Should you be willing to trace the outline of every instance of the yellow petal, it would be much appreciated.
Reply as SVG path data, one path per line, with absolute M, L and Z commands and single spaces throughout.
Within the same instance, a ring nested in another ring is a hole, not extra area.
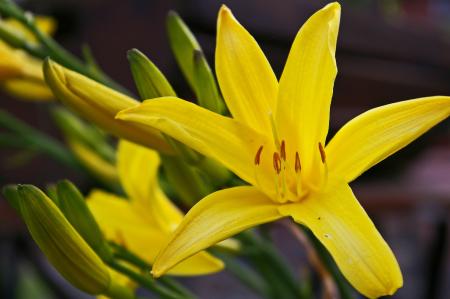
M 148 100 L 139 106 L 122 111 L 116 117 L 120 119 L 141 124 L 155 128 L 200 152 L 206 156 L 212 157 L 225 165 L 243 179 L 252 184 L 259 182 L 261 186 L 266 187 L 268 192 L 273 192 L 274 178 L 269 175 L 274 175 L 271 158 L 265 159 L 260 167 L 264 167 L 268 171 L 260 171 L 256 180 L 254 160 L 259 147 L 264 144 L 264 154 L 274 153 L 269 149 L 273 142 L 268 142 L 267 137 L 258 133 L 247 126 L 227 117 L 221 116 L 187 101 L 171 97 L 160 98 Z
M 370 110 L 353 119 L 341 128 L 326 147 L 329 167 L 331 173 L 344 179 L 349 182 L 371 167 L 404 147 L 450 115 L 450 97 L 441 97 L 437 96 L 404 101 L 383 106 Z
M 328 131 L 330 106 L 334 82 L 337 72 L 335 53 L 340 16 L 340 5 L 336 2 L 328 5 L 311 16 L 298 32 L 291 49 L 283 72 L 280 80 L 277 107 L 276 120 L 280 138 L 297 144 L 292 145 L 299 153 L 302 169 L 302 176 L 311 179 L 317 178 L 320 162 L 320 154 L 318 148 L 319 141 L 323 146 Z M 289 149 L 289 143 L 285 147 Z
M 88 147 L 74 139 L 68 139 L 67 142 L 71 150 L 84 167 L 99 179 L 104 182 L 112 184 L 118 184 L 118 175 L 115 167 L 110 163 L 106 161 L 95 152 Z
M 158 253 L 161 248 L 169 240 L 170 234 L 161 231 L 155 230 L 148 226 L 134 227 L 126 226 L 122 228 L 122 239 L 118 240 L 131 251 L 149 263 L 153 264 Z M 167 274 L 179 276 L 192 276 L 209 274 L 217 272 L 224 268 L 223 262 L 204 251 L 201 251 L 172 268 Z
M 269 113 L 275 113 L 278 82 L 268 61 L 256 41 L 234 17 L 229 9 L 223 5 L 220 10 L 218 18 L 216 56 L 216 70 L 219 84 L 225 100 L 230 111 L 234 118 L 261 132 L 271 132 Z
M 107 131 L 119 137 L 124 138 L 167 153 L 173 153 L 172 149 L 159 132 L 154 129 L 128 123 L 115 119 L 115 115 L 121 110 L 138 105 L 139 102 L 131 98 L 92 80 L 82 75 L 67 69 L 48 59 L 44 64 L 44 72 L 45 80 L 56 97 L 65 105 L 69 107 L 87 119 L 93 122 Z
M 19 79 L 11 79 L 3 82 L 2 87 L 6 92 L 10 94 L 23 100 L 34 101 L 50 101 L 54 99 L 53 94 L 43 81 L 41 82 L 31 80 Z
M 13 79 L 32 79 L 43 83 L 42 61 L 33 57 L 29 55 L 23 50 L 11 48 L 11 47 L 0 41 L 0 80 Z
M 349 186 L 345 183 L 330 182 L 327 188 L 323 193 L 313 195 L 298 203 L 281 206 L 279 210 L 284 215 L 293 217 L 296 222 L 306 225 L 327 249 L 333 257 L 341 271 L 353 286 L 364 295 L 370 298 L 376 298 L 386 295 L 392 295 L 403 283 L 402 276 L 397 262 L 391 250 L 377 230 L 372 222 L 353 194 Z
M 282 217 L 277 210 L 277 205 L 257 189 L 253 187 L 245 186 L 226 189 L 210 194 L 195 205 L 188 213 L 172 236 L 170 241 L 167 245 L 159 254 L 153 266 L 152 273 L 155 277 L 161 276 L 173 267 L 180 262 L 196 253 L 217 243 L 231 236 L 256 225 L 272 221 Z
M 15 32 L 19 36 L 33 43 L 37 43 L 37 40 L 32 32 L 31 32 L 20 22 L 15 19 L 10 19 L 2 20 L 7 27 Z M 52 35 L 56 29 L 56 22 L 53 18 L 45 16 L 35 16 L 34 19 L 35 23 L 39 30 L 48 35 Z
M 164 231 L 172 232 L 181 221 L 183 216 L 179 210 L 165 195 L 162 191 L 159 186 L 157 174 L 160 163 L 160 159 L 157 152 L 124 140 L 120 140 L 118 147 L 117 158 L 117 166 L 121 183 L 129 197 L 132 205 L 136 213 L 153 222 L 155 226 Z
M 225 265 L 221 260 L 213 256 L 205 251 L 201 251 L 178 264 L 166 273 L 170 275 L 183 276 L 192 276 L 210 274 L 218 272 L 224 269 Z
M 107 192 L 99 190 L 94 190 L 88 195 L 87 200 L 88 206 L 106 237 L 107 239 L 114 240 L 120 243 L 122 240 L 125 234 L 124 230 L 131 229 L 138 227 L 148 227 L 149 223 L 144 219 L 138 216 L 128 200 Z
M 153 263 L 159 251 L 162 247 L 168 241 L 170 234 L 153 226 L 151 221 L 140 216 L 132 206 L 129 201 L 106 192 L 95 190 L 88 196 L 87 200 L 88 206 L 94 216 L 106 238 L 114 241 L 126 247 L 149 263 Z M 223 268 L 223 262 L 205 252 L 201 252 L 172 269 L 168 274 L 186 276 L 207 274 L 219 271 Z
M 54 31 L 55 32 L 57 25 L 57 23 L 55 19 L 51 17 L 43 16 L 35 16 L 35 22 L 37 27 L 44 33 L 48 35 L 53 35 Z
M 12 49 L 11 47 L 0 41 L 0 80 L 4 80 L 12 78 L 16 78 L 22 74 L 22 58 L 24 54 L 23 52 Z
M 95 190 L 88 195 L 87 202 L 88 206 L 95 218 L 105 236 L 108 240 L 112 240 L 126 247 L 150 263 L 153 262 L 160 248 L 167 240 L 168 234 L 151 226 L 151 222 L 139 216 L 132 207 L 129 201 L 113 194 L 98 190 Z

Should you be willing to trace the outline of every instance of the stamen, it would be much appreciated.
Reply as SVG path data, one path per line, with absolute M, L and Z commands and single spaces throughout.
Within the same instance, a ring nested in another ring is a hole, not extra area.
M 261 145 L 257 151 L 254 162 L 256 164 L 254 165 L 259 165 L 261 160 L 261 154 L 263 149 L 263 145 Z
M 282 140 L 280 148 L 280 155 L 282 160 L 285 161 L 286 161 L 286 155 L 285 144 L 285 140 Z
M 296 152 L 295 155 L 295 172 L 298 173 L 301 171 L 301 164 L 298 152 Z
M 279 153 L 275 152 L 274 151 L 273 158 L 273 164 L 274 168 L 278 175 L 279 173 L 280 175 L 281 169 L 281 161 Z
M 318 145 L 321 158 L 323 164 L 324 163 L 325 165 L 326 158 L 326 154 L 324 149 L 320 141 L 318 144 Z

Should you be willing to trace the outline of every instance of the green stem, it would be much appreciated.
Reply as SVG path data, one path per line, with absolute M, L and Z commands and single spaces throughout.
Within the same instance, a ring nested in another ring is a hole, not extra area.
M 226 266 L 226 270 L 239 280 L 250 289 L 263 296 L 267 298 L 270 294 L 267 286 L 262 279 L 259 274 L 246 265 L 235 257 L 217 250 L 211 249 L 212 252 L 217 256 L 224 262 Z
M 16 33 L 11 30 L 2 22 L 0 22 L 0 38 L 5 42 L 14 48 L 20 48 L 24 50 L 34 56 L 39 57 L 45 57 L 46 55 L 45 49 L 38 47 L 34 44 L 28 42 L 27 40 L 20 36 L 17 36 Z
M 144 271 L 149 271 L 151 268 L 151 264 L 147 263 L 147 262 L 125 248 L 115 243 L 111 242 L 109 243 L 114 250 L 114 257 L 121 260 L 125 261 L 139 268 Z M 167 277 L 160 277 L 157 281 L 166 287 L 176 292 L 181 295 L 185 298 L 190 298 L 194 299 L 197 297 L 193 293 L 188 290 L 183 286 L 174 280 Z
M 0 125 L 18 135 L 14 137 L 21 139 L 24 142 L 16 142 L 16 144 L 22 143 L 35 148 L 35 149 L 45 153 L 54 158 L 63 164 L 77 170 L 81 169 L 81 166 L 77 160 L 70 151 L 69 151 L 57 141 L 49 137 L 34 129 L 5 111 L 0 110 Z
M 187 299 L 190 297 L 185 297 L 165 287 L 159 285 L 149 276 L 145 276 L 113 260 L 114 261 L 107 261 L 107 264 L 113 269 L 127 276 L 141 286 L 147 289 L 152 291 L 157 294 L 164 299 Z
M 249 250 L 248 255 L 270 286 L 272 291 L 272 298 L 304 298 L 303 294 L 301 290 L 301 284 L 299 280 L 295 278 L 283 259 L 278 253 L 275 247 L 271 243 L 264 240 L 257 236 L 250 230 L 239 235 L 243 243 L 247 245 Z
M 183 204 L 188 207 L 192 206 L 201 199 L 213 191 L 211 187 L 205 182 L 198 171 L 178 156 L 167 156 L 160 153 L 160 156 L 167 180 L 171 185 L 176 186 L 176 192 Z

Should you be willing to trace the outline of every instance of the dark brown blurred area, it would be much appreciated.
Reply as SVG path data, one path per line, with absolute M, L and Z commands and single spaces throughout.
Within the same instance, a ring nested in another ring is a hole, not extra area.
M 268 57 L 279 78 L 292 41 L 299 28 L 312 13 L 328 1 L 285 0 L 269 1 L 237 1 L 193 0 L 175 1 L 135 0 L 129 1 L 109 0 L 41 0 L 37 1 L 21 1 L 25 7 L 37 13 L 56 16 L 59 26 L 56 39 L 79 56 L 81 43 L 88 44 L 105 72 L 131 90 L 135 91 L 126 58 L 126 51 L 134 47 L 145 53 L 168 77 L 180 96 L 191 99 L 193 95 L 183 79 L 170 50 L 165 28 L 165 16 L 170 9 L 176 10 L 196 34 L 212 66 L 214 60 L 216 14 L 222 2 L 230 7 L 236 17 L 255 37 Z M 341 2 L 342 14 L 337 52 L 338 76 L 335 86 L 332 108 L 330 137 L 349 119 L 370 108 L 396 101 L 434 95 L 450 95 L 450 0 L 409 0 L 399 1 L 354 0 Z M 404 275 L 404 286 L 393 298 L 450 298 L 450 253 L 448 249 L 450 198 L 450 128 L 448 120 L 433 129 L 405 149 L 375 167 L 352 184 L 356 194 L 397 256 Z M 27 164 L 18 167 L 14 162 L 15 150 L 0 149 L 0 184 L 13 183 L 32 183 L 44 187 L 46 183 L 65 178 L 75 180 L 85 191 L 93 184 L 79 174 L 42 155 L 35 157 Z M 46 104 L 22 102 L 1 94 L 1 107 L 35 127 L 60 138 L 49 116 Z M 250 298 L 248 294 L 239 296 L 240 289 L 230 290 L 236 283 L 231 279 L 219 275 L 207 278 L 207 285 L 200 279 L 190 282 L 203 298 Z M 8 238 L 16 234 L 20 225 L 4 201 L 0 201 L 0 239 Z M 283 252 L 297 262 L 303 253 L 298 246 L 290 246 L 293 241 L 280 242 Z

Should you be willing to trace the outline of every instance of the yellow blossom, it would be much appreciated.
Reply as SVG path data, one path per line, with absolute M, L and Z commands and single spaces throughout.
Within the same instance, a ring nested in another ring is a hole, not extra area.
M 269 63 L 255 40 L 239 23 L 224 5 L 219 12 L 216 51 L 216 68 L 219 84 L 232 118 L 219 115 L 183 100 L 171 97 L 148 100 L 139 106 L 120 112 L 116 118 L 158 129 L 203 154 L 221 162 L 241 178 L 252 185 L 221 190 L 209 195 L 197 203 L 188 213 L 154 263 L 152 275 L 158 277 L 191 255 L 250 227 L 288 216 L 309 228 L 328 250 L 344 275 L 357 290 L 368 297 L 373 298 L 394 293 L 403 283 L 401 272 L 393 253 L 353 194 L 348 184 L 365 171 L 411 142 L 450 115 L 450 98 L 441 96 L 416 99 L 382 106 L 365 112 L 349 122 L 325 145 L 329 124 L 330 106 L 334 82 L 337 72 L 335 53 L 341 12 L 339 3 L 331 3 L 311 16 L 296 35 L 281 77 L 278 83 Z
M 151 150 L 124 140 L 120 140 L 117 155 L 117 169 L 121 183 L 128 196 L 128 200 L 100 190 L 94 190 L 88 197 L 87 201 L 89 207 L 101 228 L 107 239 L 112 240 L 126 247 L 148 262 L 153 263 L 159 250 L 169 239 L 170 235 L 181 221 L 184 216 L 179 209 L 168 199 L 159 186 L 157 174 L 160 162 L 157 152 Z M 212 273 L 219 271 L 223 268 L 223 263 L 206 252 L 200 252 L 173 268 L 169 273 L 175 275 L 198 275 Z
M 42 61 L 28 54 L 23 50 L 13 48 L 0 39 L 0 85 L 5 91 L 21 99 L 37 101 L 45 101 L 53 99 L 53 94 L 45 84 L 42 71 Z M 36 43 L 35 37 L 20 23 L 13 19 L 0 20 L 0 23 L 15 34 L 27 40 L 31 43 Z M 53 19 L 46 17 L 38 17 L 35 17 L 37 27 L 45 33 L 50 35 L 54 32 L 56 25 Z

